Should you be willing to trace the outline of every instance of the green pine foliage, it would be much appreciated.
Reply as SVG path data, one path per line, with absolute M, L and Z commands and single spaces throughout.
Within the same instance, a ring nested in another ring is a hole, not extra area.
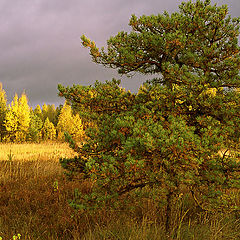
M 123 196 L 152 197 L 166 208 L 166 231 L 170 229 L 172 208 L 180 196 L 190 193 L 200 209 L 208 211 L 226 210 L 231 211 L 237 210 L 236 202 L 231 198 L 231 190 L 240 189 L 240 163 L 234 151 L 238 147 L 240 130 L 239 105 L 240 99 L 237 90 L 240 86 L 240 51 L 238 40 L 240 18 L 231 18 L 228 14 L 227 6 L 212 6 L 209 0 L 202 1 L 198 0 L 194 3 L 190 1 L 182 3 L 179 7 L 179 11 L 170 15 L 166 13 L 157 15 L 137 17 L 133 15 L 129 24 L 132 28 L 131 33 L 121 32 L 107 41 L 107 51 L 98 49 L 94 42 L 82 36 L 82 44 L 90 49 L 90 54 L 94 62 L 116 69 L 122 74 L 138 72 L 145 74 L 159 74 L 159 78 L 147 82 L 139 90 L 137 94 L 130 93 L 121 88 L 116 80 L 104 83 L 97 82 L 94 86 L 82 86 L 64 87 L 59 85 L 59 95 L 65 97 L 79 113 L 83 121 L 90 120 L 91 125 L 86 131 L 87 138 L 85 143 L 81 148 L 67 135 L 70 144 L 80 155 L 73 159 L 62 159 L 61 164 L 67 171 L 68 176 L 89 179 L 92 183 L 92 191 L 87 193 L 77 192 L 71 204 L 74 208 L 93 209 L 97 207 L 112 205 Z M 232 152 L 221 156 L 217 153 L 223 150 Z

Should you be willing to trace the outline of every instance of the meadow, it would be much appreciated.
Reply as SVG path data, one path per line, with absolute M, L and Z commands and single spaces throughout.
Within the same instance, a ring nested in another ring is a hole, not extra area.
M 38 160 L 48 160 L 59 161 L 60 156 L 61 157 L 68 157 L 74 155 L 74 151 L 70 148 L 69 148 L 67 143 L 45 142 L 47 143 L 36 144 L 38 143 L 26 143 L 20 144 L 14 143 L 4 144 L 0 144 L 0 161 L 8 160 L 12 157 L 15 160 L 21 161 Z
M 91 190 L 89 182 L 78 182 L 68 181 L 64 175 L 63 170 L 59 164 L 59 157 L 73 156 L 74 152 L 65 144 L 50 142 L 39 144 L 0 144 L 0 236 L 4 240 L 13 239 L 13 235 L 21 234 L 20 239 L 37 240 L 46 240 L 69 239 L 79 240 L 122 239 L 143 240 L 147 239 L 152 240 L 176 239 L 189 240 L 240 240 L 240 215 L 236 213 L 214 213 L 202 212 L 195 206 L 193 201 L 190 196 L 183 199 L 175 206 L 173 226 L 174 232 L 172 237 L 164 235 L 164 220 L 165 218 L 163 209 L 152 199 L 143 199 L 139 201 L 132 200 L 132 204 L 129 208 L 119 206 L 119 209 L 106 209 L 96 210 L 92 212 L 76 211 L 69 206 L 68 200 L 73 198 L 75 188 L 79 188 L 82 192 Z M 235 197 L 239 204 L 240 192 L 235 192 Z

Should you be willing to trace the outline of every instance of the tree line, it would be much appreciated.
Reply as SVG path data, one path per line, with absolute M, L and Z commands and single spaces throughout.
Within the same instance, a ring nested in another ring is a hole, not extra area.
M 11 103 L 7 106 L 7 100 L 6 93 L 3 88 L 0 82 L 0 142 L 37 142 L 51 140 L 65 141 L 64 133 L 67 132 L 73 136 L 76 141 L 80 141 L 84 134 L 83 125 L 79 115 L 73 112 L 71 106 L 65 102 L 64 105 L 61 105 L 56 108 L 54 104 L 48 105 L 44 103 L 42 106 L 38 105 L 33 109 L 28 104 L 28 99 L 26 93 L 21 93 L 23 94 L 19 97 L 16 93 Z

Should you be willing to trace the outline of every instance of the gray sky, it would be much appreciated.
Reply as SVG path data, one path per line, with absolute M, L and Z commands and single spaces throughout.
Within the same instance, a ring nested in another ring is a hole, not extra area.
M 177 11 L 181 0 L 89 0 L 85 1 L 77 0 L 17 0 L 13 1 L 5 0 L 0 0 L 0 79 L 7 94 L 8 100 L 11 101 L 15 93 L 21 94 L 25 90 L 28 97 L 30 105 L 34 106 L 38 104 L 42 105 L 45 102 L 49 104 L 53 103 L 57 104 L 64 101 L 57 96 L 57 87 L 58 83 L 65 85 L 79 84 L 84 85 L 92 84 L 97 80 L 103 81 L 112 79 L 113 77 L 122 79 L 122 86 L 135 92 L 144 80 L 152 77 L 137 75 L 132 78 L 122 77 L 117 74 L 116 70 L 108 69 L 91 62 L 91 58 L 87 49 L 83 48 L 80 43 L 80 37 L 83 33 L 90 39 L 95 41 L 97 46 L 101 47 L 105 45 L 107 39 L 111 36 L 122 30 L 129 30 L 128 23 L 132 13 L 138 16 L 162 13 L 165 9 L 169 12 Z M 240 16 L 240 0 L 212 0 L 212 3 L 216 3 L 219 5 L 228 4 L 231 16 L 236 17 Z

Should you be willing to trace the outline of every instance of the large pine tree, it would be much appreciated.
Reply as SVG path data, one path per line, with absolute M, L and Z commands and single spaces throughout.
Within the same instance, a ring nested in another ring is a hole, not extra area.
M 98 50 L 94 42 L 82 35 L 82 45 L 89 48 L 93 61 L 104 66 L 118 69 L 119 73 L 126 74 L 137 72 L 145 74 L 158 74 L 158 78 L 153 79 L 142 86 L 137 94 L 132 94 L 123 90 L 118 86 L 118 82 L 114 81 L 87 87 L 77 86 L 67 88 L 59 86 L 60 95 L 65 97 L 76 109 L 83 110 L 97 123 L 97 127 L 87 130 L 88 139 L 82 148 L 76 148 L 79 152 L 79 157 L 74 159 L 65 159 L 61 161 L 63 166 L 73 176 L 79 173 L 93 182 L 92 193 L 80 195 L 72 202 L 73 206 L 80 208 L 93 208 L 97 205 L 112 203 L 111 199 L 115 199 L 124 194 L 136 194 L 136 198 L 147 193 L 158 201 L 163 201 L 166 205 L 166 230 L 169 231 L 171 224 L 171 209 L 182 194 L 191 193 L 199 206 L 202 210 L 239 209 L 233 197 L 228 197 L 232 189 L 240 189 L 240 163 L 233 151 L 238 149 L 240 130 L 239 106 L 240 98 L 237 90 L 240 86 L 240 49 L 238 41 L 240 18 L 230 18 L 227 6 L 221 6 L 211 5 L 210 0 L 200 1 L 182 3 L 179 7 L 179 11 L 170 15 L 167 13 L 156 15 L 137 17 L 133 15 L 130 21 L 131 32 L 121 32 L 107 40 L 107 49 Z M 232 154 L 217 155 L 219 150 L 231 150 Z M 74 143 L 70 138 L 71 144 L 74 148 Z

